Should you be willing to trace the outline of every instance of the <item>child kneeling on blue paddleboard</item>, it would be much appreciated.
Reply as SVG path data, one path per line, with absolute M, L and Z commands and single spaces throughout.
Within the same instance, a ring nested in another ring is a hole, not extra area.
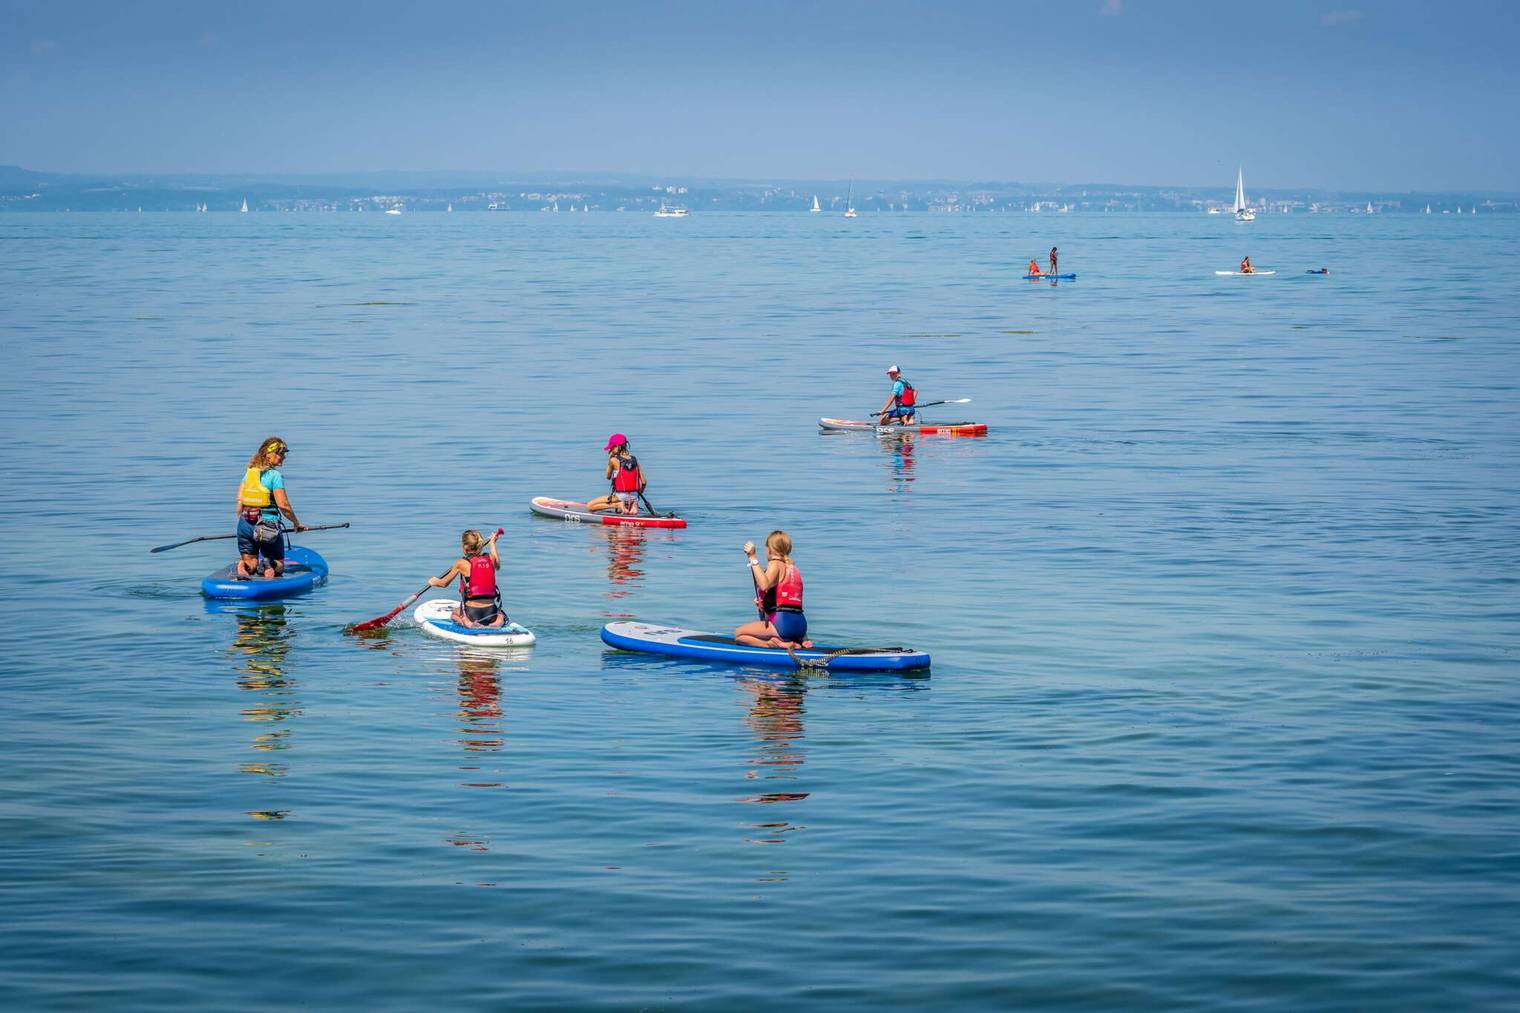
M 440 577 L 430 578 L 428 584 L 434 587 L 446 587 L 457 575 L 461 597 L 460 605 L 451 616 L 454 622 L 467 627 L 500 627 L 506 622 L 506 616 L 501 607 L 501 597 L 496 575 L 501 563 L 496 544 L 498 534 L 493 534 L 487 542 L 478 530 L 470 529 L 461 534 L 461 547 L 464 557 L 457 560 L 449 571 Z
M 807 639 L 807 625 L 802 606 L 803 580 L 791 556 L 792 543 L 788 535 L 780 530 L 774 530 L 766 537 L 767 563 L 763 568 L 756 558 L 756 546 L 748 540 L 743 547 L 756 591 L 755 604 L 761 615 L 760 619 L 738 627 L 734 632 L 735 641 L 749 646 L 811 648 L 813 643 Z

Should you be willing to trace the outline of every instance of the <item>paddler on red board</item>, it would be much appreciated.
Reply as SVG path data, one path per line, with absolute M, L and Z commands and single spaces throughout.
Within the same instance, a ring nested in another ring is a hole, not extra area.
M 753 542 L 746 542 L 743 547 L 756 592 L 755 602 L 762 618 L 736 628 L 733 637 L 739 643 L 752 646 L 773 647 L 812 648 L 812 642 L 806 637 L 807 625 L 802 605 L 803 591 L 802 577 L 791 556 L 792 543 L 788 535 L 780 530 L 774 530 L 766 537 L 767 563 L 762 567 L 756 556 L 756 548 Z
M 629 451 L 629 441 L 625 435 L 618 433 L 610 436 L 603 450 L 609 454 L 604 477 L 611 482 L 612 490 L 608 495 L 594 499 L 587 503 L 587 510 L 594 512 L 613 510 L 622 515 L 637 515 L 639 501 L 648 483 L 637 458 Z
M 899 368 L 895 363 L 886 370 L 893 383 L 892 391 L 882 410 L 876 414 L 880 416 L 880 424 L 885 425 L 894 423 L 911 424 L 916 420 L 916 391 L 912 384 L 902 377 Z
M 497 575 L 501 562 L 496 544 L 498 535 L 494 533 L 487 542 L 478 530 L 470 529 L 461 534 L 462 558 L 456 560 L 452 568 L 442 576 L 429 579 L 428 584 L 434 587 L 447 587 L 457 576 L 461 598 L 460 606 L 452 614 L 453 621 L 465 627 L 501 627 L 507 619 L 501 608 L 501 598 Z

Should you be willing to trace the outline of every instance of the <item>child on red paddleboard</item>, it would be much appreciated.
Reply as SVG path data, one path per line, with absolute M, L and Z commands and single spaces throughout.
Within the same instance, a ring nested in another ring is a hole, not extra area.
M 743 547 L 756 591 L 756 605 L 763 618 L 740 626 L 733 632 L 735 641 L 749 646 L 811 648 L 813 643 L 806 637 L 807 625 L 802 606 L 803 584 L 801 575 L 790 555 L 792 546 L 789 536 L 781 530 L 774 530 L 766 537 L 767 563 L 763 568 L 756 558 L 754 542 L 746 542 Z
M 628 449 L 628 438 L 619 432 L 610 436 L 603 450 L 609 454 L 604 477 L 612 483 L 612 490 L 609 494 L 589 501 L 586 506 L 589 511 L 595 512 L 613 510 L 622 515 L 637 515 L 639 499 L 648 484 L 637 459 Z

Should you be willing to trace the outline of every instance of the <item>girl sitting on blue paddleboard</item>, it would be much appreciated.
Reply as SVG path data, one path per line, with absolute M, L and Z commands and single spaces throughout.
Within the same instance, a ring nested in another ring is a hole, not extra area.
M 457 576 L 462 601 L 452 616 L 454 622 L 467 627 L 501 627 L 507 618 L 501 607 L 501 597 L 496 575 L 501 563 L 496 544 L 498 535 L 493 534 L 487 542 L 478 530 L 470 529 L 461 534 L 461 548 L 463 555 L 445 575 L 428 579 L 429 586 L 446 587 Z
M 738 627 L 734 632 L 735 641 L 749 646 L 811 648 L 813 643 L 806 637 L 807 625 L 802 606 L 803 580 L 791 556 L 792 543 L 788 535 L 780 530 L 774 530 L 766 537 L 767 563 L 763 568 L 756 559 L 754 542 L 746 542 L 743 547 L 756 591 L 756 605 L 764 618 Z
M 288 447 L 281 438 L 271 436 L 263 441 L 248 463 L 236 500 L 237 526 L 236 535 L 240 557 L 236 570 L 238 580 L 247 580 L 259 575 L 272 579 L 284 572 L 284 542 L 280 527 L 281 514 L 287 517 L 294 531 L 304 531 L 290 504 L 280 469 L 288 454 Z
M 628 438 L 620 432 L 610 437 L 604 449 L 609 455 L 604 476 L 612 483 L 612 491 L 608 495 L 596 498 L 587 503 L 586 509 L 593 512 L 613 510 L 620 514 L 637 515 L 639 498 L 648 484 L 637 458 L 628 450 Z

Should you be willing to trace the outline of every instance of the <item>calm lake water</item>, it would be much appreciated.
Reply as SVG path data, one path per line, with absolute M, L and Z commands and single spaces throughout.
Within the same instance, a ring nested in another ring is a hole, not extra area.
M 0 217 L 1 463 L 0 595 L 12 620 L 0 626 L 0 1001 L 10 1008 L 1167 1008 L 1512 1008 L 1517 994 L 1520 669 L 1520 218 L 1279 215 L 1245 226 L 1205 216 L 598 215 L 11 215 Z M 618 654 L 597 639 L 601 623 L 626 616 L 726 631 L 753 616 L 740 545 L 779 526 L 793 534 L 815 637 L 929 649 L 931 674 L 807 677 Z M 328 587 L 265 609 L 208 606 L 197 581 L 230 558 L 228 541 L 148 555 L 150 546 L 226 530 L 245 459 L 269 433 L 289 440 L 288 491 L 303 521 L 354 525 L 303 539 L 333 566 Z M 478 653 L 426 637 L 401 618 L 375 639 L 345 637 L 344 624 L 385 613 L 455 558 L 460 530 L 503 526 L 507 609 L 541 638 L 530 652 Z M 609 532 L 530 517 L 529 498 L 599 494 L 604 440 L 629 433 L 657 505 L 689 516 L 683 532 Z M 928 418 L 989 422 L 984 440 L 818 434 L 819 415 L 858 417 L 882 404 L 887 364 L 898 361 L 925 399 L 974 398 Z M 1054 243 L 1077 282 L 1028 284 L 1016 276 Z M 1246 254 L 1274 277 L 1217 278 Z

